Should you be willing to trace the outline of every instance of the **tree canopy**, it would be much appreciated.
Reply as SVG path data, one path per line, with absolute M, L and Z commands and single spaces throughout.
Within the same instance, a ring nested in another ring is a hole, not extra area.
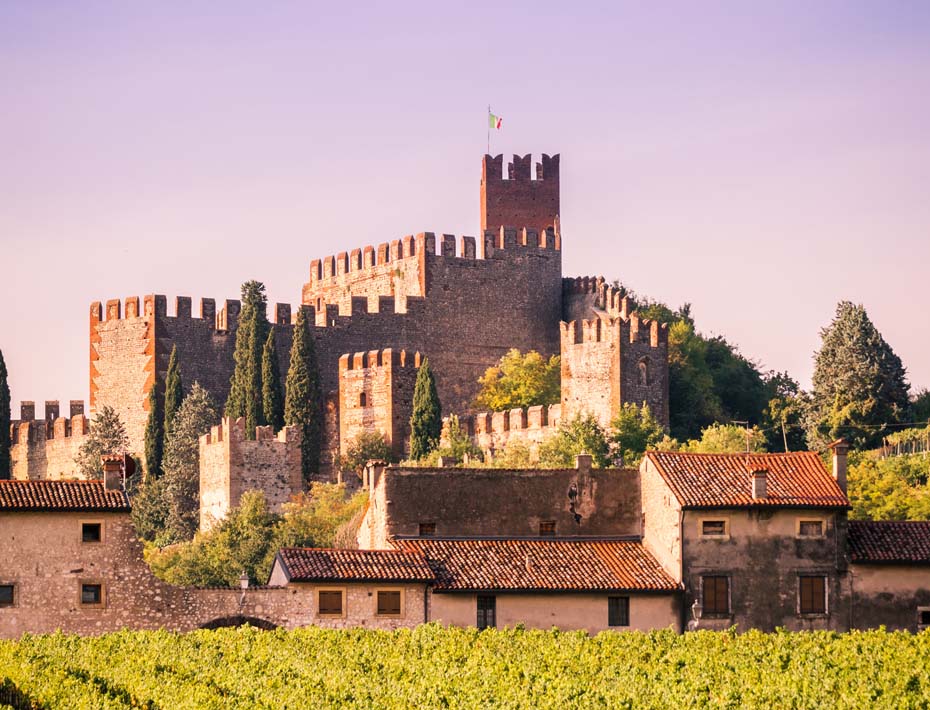
M 534 350 L 524 354 L 516 349 L 510 349 L 496 365 L 488 368 L 479 380 L 480 390 L 476 398 L 476 407 L 496 411 L 505 411 L 513 408 L 555 404 L 560 402 L 560 356 L 552 356 L 547 359 Z
M 319 470 L 322 442 L 322 397 L 319 370 L 313 339 L 310 332 L 305 310 L 301 308 L 298 312 L 294 325 L 289 369 L 287 373 L 284 415 L 285 425 L 300 427 L 301 436 L 302 473 L 306 479 Z
M 436 387 L 435 379 L 430 368 L 428 359 L 424 358 L 418 370 L 414 391 L 412 414 L 410 422 L 411 426 L 410 447 L 410 458 L 414 460 L 422 459 L 434 449 L 438 447 L 442 428 L 441 408 Z
M 244 416 L 246 437 L 254 439 L 256 426 L 265 425 L 262 386 L 262 354 L 269 325 L 267 318 L 267 300 L 264 283 L 252 280 L 242 284 L 241 309 L 238 320 L 234 353 L 234 370 L 230 383 L 230 389 L 225 408 L 226 416 L 234 419 Z
M 263 347 L 262 362 L 262 395 L 264 419 L 276 432 L 284 426 L 284 405 L 281 384 L 281 380 L 275 341 L 275 334 L 273 329 L 269 328 L 267 337 Z
M 124 426 L 115 410 L 109 406 L 103 406 L 92 421 L 89 433 L 85 441 L 80 447 L 75 460 L 83 477 L 89 479 L 98 479 L 102 477 L 103 473 L 101 458 L 104 454 L 118 454 L 127 453 L 129 446 L 129 440 Z

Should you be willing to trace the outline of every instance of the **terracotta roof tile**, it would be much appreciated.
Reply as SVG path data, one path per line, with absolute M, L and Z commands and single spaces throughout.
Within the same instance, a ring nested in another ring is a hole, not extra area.
M 35 480 L 29 481 L 5 480 L 0 482 L 0 511 L 72 511 L 129 512 L 132 507 L 124 490 L 106 489 L 102 481 L 65 480 Z
M 849 521 L 848 541 L 852 562 L 869 563 L 887 563 L 930 564 L 930 521 Z
M 462 539 L 420 538 L 394 541 L 401 549 L 424 554 L 436 576 L 436 591 L 474 590 L 503 591 L 533 590 L 570 591 L 674 591 L 679 587 L 637 540 L 495 539 Z
M 816 452 L 803 452 L 779 454 L 705 454 L 650 451 L 646 455 L 684 508 L 735 507 L 847 507 L 850 503 Z M 758 499 L 752 498 L 751 472 L 755 470 L 767 470 L 766 497 Z
M 419 554 L 390 550 L 358 550 L 307 548 L 283 548 L 277 553 L 291 582 L 338 581 L 428 582 L 433 580 L 433 575 L 423 556 Z

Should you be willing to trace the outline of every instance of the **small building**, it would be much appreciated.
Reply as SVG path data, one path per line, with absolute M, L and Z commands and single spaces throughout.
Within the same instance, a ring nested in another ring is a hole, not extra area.
M 532 628 L 572 630 L 583 630 L 594 633 L 606 630 L 647 630 L 679 626 L 678 585 L 636 539 L 420 539 L 397 540 L 399 548 L 424 555 L 435 575 L 429 602 L 429 619 L 448 625 L 481 628 L 522 624 Z
M 427 584 L 434 582 L 434 576 L 424 556 L 415 552 L 392 550 L 354 550 L 307 548 L 283 548 L 277 553 L 269 580 L 269 586 L 288 587 L 305 600 L 296 623 L 334 628 L 353 627 L 357 626 L 386 629 L 412 627 L 429 620 L 426 608 Z

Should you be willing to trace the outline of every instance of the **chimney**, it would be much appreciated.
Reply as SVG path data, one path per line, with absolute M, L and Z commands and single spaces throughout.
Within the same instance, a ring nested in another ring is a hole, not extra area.
M 575 468 L 582 473 L 589 473 L 592 466 L 592 455 L 585 453 L 576 455 L 576 463 Z
M 849 448 L 848 442 L 843 438 L 839 438 L 827 446 L 832 450 L 832 472 L 833 476 L 843 493 L 847 494 L 847 455 Z
M 533 561 L 531 556 L 527 554 L 525 557 L 525 568 L 528 574 L 533 574 Z
M 104 480 L 104 487 L 108 490 L 119 490 L 123 488 L 123 481 L 124 463 L 122 455 L 107 454 L 101 457 L 103 466 Z
M 755 500 L 765 499 L 767 496 L 767 470 L 763 469 L 752 470 L 751 476 L 752 490 L 752 498 Z

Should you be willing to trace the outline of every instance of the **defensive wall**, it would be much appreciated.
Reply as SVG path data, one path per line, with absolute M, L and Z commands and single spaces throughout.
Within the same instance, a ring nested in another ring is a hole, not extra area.
M 345 455 L 353 439 L 362 432 L 381 433 L 397 458 L 403 458 L 406 453 L 405 446 L 409 438 L 414 388 L 421 361 L 420 354 L 386 349 L 342 355 L 339 360 L 339 396 L 340 454 Z
M 230 509 L 239 505 L 243 493 L 250 490 L 262 490 L 271 510 L 278 513 L 282 512 L 284 502 L 306 489 L 301 472 L 300 432 L 298 427 L 287 426 L 275 434 L 270 426 L 257 427 L 255 440 L 246 439 L 245 420 L 225 418 L 199 439 L 200 491 L 200 530 L 208 530 L 225 517 Z
M 458 417 L 460 428 L 487 457 L 491 459 L 505 449 L 508 444 L 517 442 L 528 447 L 532 458 L 538 454 L 538 445 L 558 429 L 562 418 L 562 404 L 545 406 L 539 405 L 526 408 L 515 408 L 508 411 L 492 412 L 487 411 Z M 446 417 L 443 432 L 445 438 L 449 421 Z
M 80 477 L 75 458 L 89 431 L 89 423 L 84 414 L 84 402 L 80 400 L 70 400 L 70 417 L 61 417 L 59 401 L 45 401 L 45 417 L 40 420 L 35 420 L 35 405 L 33 401 L 21 401 L 20 418 L 11 422 L 11 478 L 21 480 L 61 479 Z

